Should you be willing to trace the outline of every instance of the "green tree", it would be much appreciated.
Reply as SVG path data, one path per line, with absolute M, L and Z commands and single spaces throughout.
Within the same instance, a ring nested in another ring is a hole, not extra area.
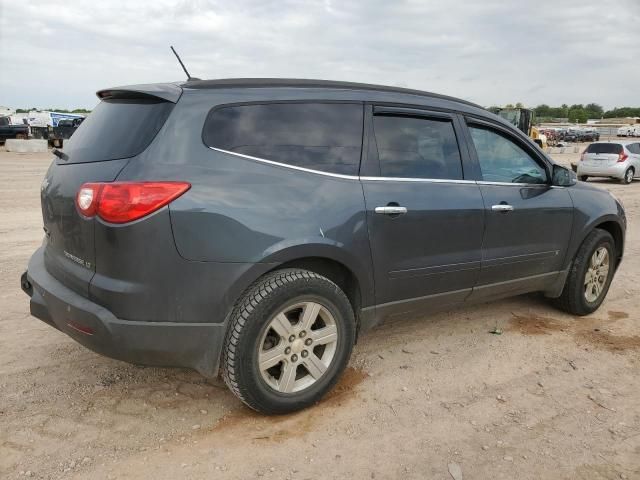
M 594 103 L 590 103 L 585 106 L 585 111 L 586 111 L 589 118 L 602 118 L 602 117 L 604 113 L 604 109 L 598 104 Z
M 640 107 L 615 107 L 614 109 L 604 112 L 603 117 L 606 118 L 635 117 L 640 117 Z
M 552 109 L 547 105 L 545 104 L 541 104 L 534 108 L 537 117 L 551 117 L 553 116 L 551 112 Z
M 568 116 L 569 122 L 586 123 L 588 116 L 586 110 L 580 105 L 575 105 L 570 108 L 568 112 Z

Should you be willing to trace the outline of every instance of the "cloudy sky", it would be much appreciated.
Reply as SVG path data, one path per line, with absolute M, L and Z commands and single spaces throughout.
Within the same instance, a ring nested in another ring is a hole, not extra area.
M 184 76 L 168 47 L 174 44 L 192 74 L 201 78 L 253 77 L 287 77 L 344 80 L 404 86 L 457 96 L 485 105 L 522 102 L 526 105 L 597 102 L 608 108 L 615 106 L 640 106 L 640 0 L 452 0 L 442 1 L 336 0 L 314 1 L 288 0 L 155 0 L 151 2 L 108 0 L 42 0 L 0 1 L 0 104 L 15 107 L 91 107 L 96 103 L 95 90 L 116 85 L 179 80 Z

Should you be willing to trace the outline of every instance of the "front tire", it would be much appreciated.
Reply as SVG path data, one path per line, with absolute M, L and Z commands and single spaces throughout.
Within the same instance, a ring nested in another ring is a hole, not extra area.
M 591 314 L 599 308 L 607 294 L 615 269 L 616 258 L 614 238 L 606 231 L 599 229 L 594 229 L 586 238 L 578 250 L 568 275 L 562 294 L 555 302 L 559 308 L 571 314 L 581 316 Z
M 266 275 L 253 284 L 236 304 L 233 310 L 223 352 L 222 365 L 223 378 L 234 394 L 250 408 L 266 414 L 281 414 L 303 409 L 317 402 L 334 386 L 348 362 L 355 339 L 355 322 L 353 308 L 343 291 L 329 279 L 310 271 L 298 269 L 284 269 Z
M 581 175 L 579 178 L 579 180 L 585 182 L 587 181 L 589 177 L 586 175 Z

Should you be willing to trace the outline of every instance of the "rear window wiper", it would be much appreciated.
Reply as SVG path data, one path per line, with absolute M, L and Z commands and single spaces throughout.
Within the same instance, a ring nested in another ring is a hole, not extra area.
M 56 148 L 55 147 L 52 151 L 52 153 L 62 160 L 64 161 L 68 161 L 69 159 L 68 155 Z

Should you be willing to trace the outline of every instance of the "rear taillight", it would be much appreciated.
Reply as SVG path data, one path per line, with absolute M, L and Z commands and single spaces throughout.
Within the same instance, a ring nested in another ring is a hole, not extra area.
M 616 162 L 620 163 L 623 162 L 627 160 L 628 156 L 626 153 L 622 152 L 619 155 L 618 161 Z
M 79 212 L 86 217 L 98 216 L 107 222 L 114 223 L 125 223 L 133 221 L 148 215 L 166 205 L 183 194 L 192 186 L 188 183 L 184 182 L 114 182 L 110 183 L 87 183 L 82 185 L 76 197 L 76 204 Z
M 580 161 L 584 161 L 584 157 L 587 151 L 586 152 L 586 148 L 585 151 L 582 152 L 580 159 Z
M 76 205 L 81 214 L 88 217 L 94 216 L 96 213 L 97 200 L 100 192 L 101 184 L 95 183 L 87 183 L 82 185 L 76 196 Z

